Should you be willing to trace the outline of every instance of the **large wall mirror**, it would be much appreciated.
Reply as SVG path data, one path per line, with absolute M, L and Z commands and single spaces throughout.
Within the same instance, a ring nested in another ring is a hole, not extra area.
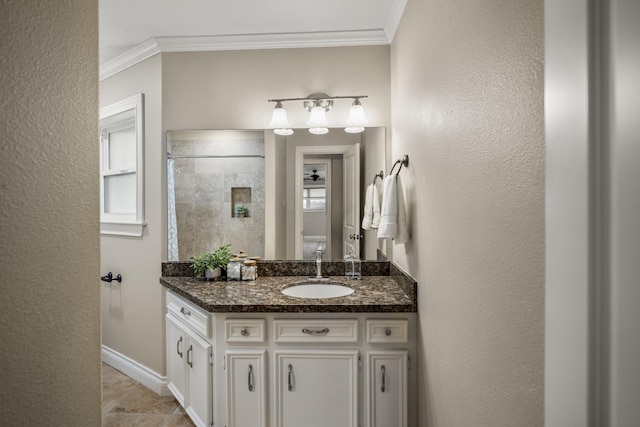
M 331 129 L 327 135 L 310 135 L 305 129 L 299 129 L 289 136 L 279 136 L 268 130 L 228 130 L 168 131 L 167 137 L 168 261 L 188 261 L 191 257 L 229 243 L 234 251 L 244 250 L 249 256 L 259 256 L 265 259 L 314 259 L 318 248 L 322 249 L 325 259 L 342 259 L 351 249 L 363 259 L 376 259 L 378 250 L 385 252 L 385 244 L 376 238 L 375 230 L 365 232 L 360 228 L 366 188 L 380 171 L 385 170 L 385 127 L 373 127 L 359 134 L 348 134 L 342 129 Z

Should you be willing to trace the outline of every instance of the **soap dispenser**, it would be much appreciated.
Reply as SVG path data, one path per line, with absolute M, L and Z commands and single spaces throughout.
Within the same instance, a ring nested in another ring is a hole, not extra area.
M 345 276 L 350 279 L 361 279 L 361 262 L 359 258 L 354 254 L 354 248 L 350 244 L 349 249 L 349 253 L 344 257 L 345 265 Z

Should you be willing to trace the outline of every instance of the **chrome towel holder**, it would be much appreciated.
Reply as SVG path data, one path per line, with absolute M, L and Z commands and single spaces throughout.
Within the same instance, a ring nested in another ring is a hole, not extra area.
M 396 166 L 396 165 L 400 164 L 400 166 L 397 172 L 396 171 L 396 176 L 398 175 L 403 166 L 408 168 L 409 160 L 408 155 L 405 154 L 401 159 L 396 160 L 396 161 L 392 167 L 391 171 L 390 171 L 389 175 L 392 175 L 393 171 Z

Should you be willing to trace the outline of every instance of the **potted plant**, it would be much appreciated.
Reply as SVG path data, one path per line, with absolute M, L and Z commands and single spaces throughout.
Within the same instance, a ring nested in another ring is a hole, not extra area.
M 248 208 L 244 205 L 237 205 L 235 208 L 235 212 L 237 217 L 241 217 L 241 218 L 249 216 L 248 215 Z
M 195 257 L 192 257 L 192 267 L 197 277 L 205 276 L 208 279 L 215 279 L 222 276 L 222 271 L 225 270 L 228 263 L 232 256 L 229 244 L 218 247 L 215 251 L 203 253 Z

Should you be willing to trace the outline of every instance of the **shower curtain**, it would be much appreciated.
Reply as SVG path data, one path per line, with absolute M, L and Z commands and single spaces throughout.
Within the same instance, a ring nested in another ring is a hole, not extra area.
M 175 202 L 174 166 L 174 160 L 168 157 L 167 162 L 167 183 L 168 193 L 167 197 L 168 213 L 168 261 L 179 261 L 178 242 L 178 236 L 176 215 Z

